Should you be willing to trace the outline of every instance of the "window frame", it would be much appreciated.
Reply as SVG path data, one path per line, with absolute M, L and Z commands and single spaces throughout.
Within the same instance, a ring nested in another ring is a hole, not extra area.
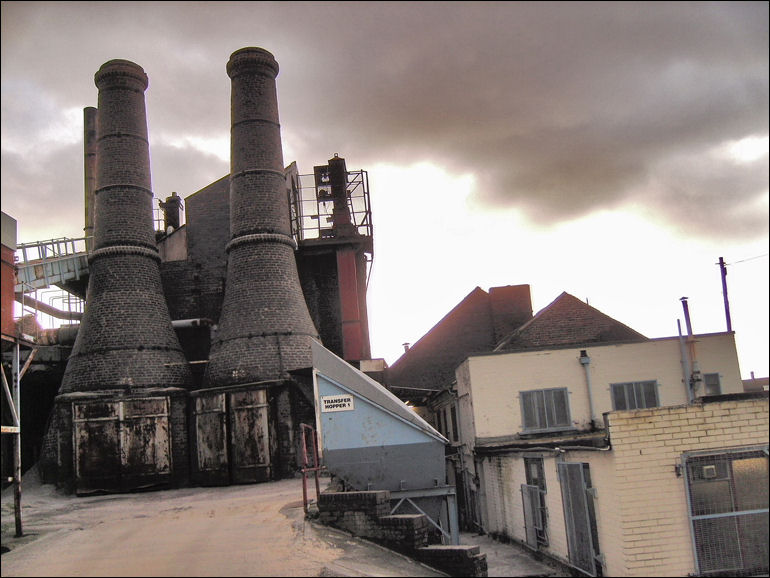
M 575 429 L 573 425 L 569 400 L 569 387 L 554 387 L 520 391 L 519 396 L 521 416 L 521 430 L 523 434 L 562 431 Z M 558 419 L 556 414 L 558 409 L 555 405 L 555 400 L 553 396 L 556 392 L 563 393 L 564 409 L 566 420 L 562 422 L 550 423 L 550 418 Z M 539 395 L 542 407 L 535 405 L 531 406 L 533 410 L 530 414 L 536 419 L 537 423 L 528 425 L 527 398 Z M 550 405 L 545 399 L 550 396 Z M 545 424 L 540 421 L 544 416 Z
M 717 372 L 711 372 L 709 373 L 703 373 L 703 395 L 707 396 L 720 395 L 722 394 L 722 383 L 721 374 Z M 716 376 L 716 384 L 711 384 L 708 383 L 707 378 L 711 376 Z M 715 393 L 710 393 L 708 389 L 710 385 L 712 386 L 716 385 L 718 391 Z
M 612 407 L 612 411 L 632 411 L 642 409 L 649 409 L 661 407 L 659 391 L 659 382 L 654 378 L 653 380 L 644 380 L 610 383 L 610 394 Z M 655 400 L 655 405 L 648 405 L 646 395 L 643 387 L 652 383 Z M 626 407 L 622 408 L 618 407 L 616 401 L 616 388 L 623 387 L 623 396 Z M 644 405 L 637 405 L 630 407 L 629 401 L 636 403 L 640 398 Z M 641 394 L 637 394 L 637 386 L 641 386 Z M 629 396 L 629 389 L 631 394 Z

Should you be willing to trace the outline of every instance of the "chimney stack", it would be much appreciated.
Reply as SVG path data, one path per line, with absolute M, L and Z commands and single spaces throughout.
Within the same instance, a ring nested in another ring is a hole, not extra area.
M 154 236 L 149 148 L 144 93 L 148 85 L 147 75 L 137 64 L 124 60 L 111 60 L 103 65 L 93 78 L 99 91 L 96 124 L 96 178 L 94 193 L 94 237 L 89 258 L 89 282 L 83 319 L 62 383 L 60 394 L 109 390 L 132 390 L 154 387 L 189 387 L 191 380 L 190 370 L 172 326 L 162 287 L 159 265 L 160 259 Z
M 92 248 L 94 229 L 94 200 L 96 169 L 96 131 L 97 109 L 93 107 L 86 107 L 84 110 L 84 174 L 85 196 L 85 223 L 84 232 L 86 239 L 86 248 L 89 252 Z
M 285 379 L 288 371 L 312 366 L 311 340 L 319 337 L 309 313 L 300 284 L 294 252 L 297 246 L 291 234 L 288 201 L 285 191 L 285 181 L 275 80 L 279 67 L 272 54 L 261 48 L 247 47 L 233 53 L 227 65 L 227 72 L 231 79 L 230 241 L 227 246 L 228 258 L 225 293 L 218 329 L 213 341 L 205 380 L 209 387 Z

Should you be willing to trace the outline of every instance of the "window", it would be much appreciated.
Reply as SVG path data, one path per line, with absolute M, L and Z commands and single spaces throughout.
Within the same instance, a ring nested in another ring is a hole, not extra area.
M 720 375 L 717 373 L 707 373 L 703 375 L 704 381 L 704 395 L 708 396 L 717 395 L 721 395 L 721 390 Z
M 459 442 L 459 433 L 456 409 L 455 404 L 444 406 L 436 410 L 435 418 L 437 430 L 448 439 L 455 442 Z
M 521 392 L 520 397 L 522 413 L 523 431 L 562 429 L 571 427 L 568 400 L 568 388 L 547 389 Z
M 459 432 L 458 428 L 456 407 L 454 404 L 450 407 L 451 417 L 452 435 L 451 437 L 452 441 L 457 442 L 459 441 Z
M 613 410 L 628 410 L 650 408 L 659 406 L 657 381 L 642 381 L 640 382 L 634 382 L 611 384 Z
M 443 416 L 443 410 L 439 409 L 436 414 L 436 429 L 443 435 L 445 435 L 445 430 L 444 425 L 442 420 Z

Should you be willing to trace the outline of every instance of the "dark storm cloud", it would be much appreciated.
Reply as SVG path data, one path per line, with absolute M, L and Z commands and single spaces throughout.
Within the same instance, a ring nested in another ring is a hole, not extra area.
M 144 66 L 151 79 L 147 97 L 154 169 L 194 177 L 197 158 L 157 145 L 183 135 L 217 138 L 229 135 L 229 81 L 223 69 L 232 50 L 255 44 L 273 51 L 281 67 L 278 84 L 282 126 L 303 173 L 338 152 L 363 169 L 377 162 L 407 163 L 431 160 L 459 174 L 474 173 L 478 185 L 473 198 L 487 207 L 517 207 L 540 225 L 554 224 L 631 202 L 687 234 L 712 237 L 717 223 L 724 237 L 766 232 L 767 211 L 757 211 L 757 199 L 767 195 L 767 160 L 741 165 L 713 158 L 713 150 L 729 140 L 768 135 L 768 8 L 766 3 L 504 3 L 329 3 L 68 3 L 3 5 L 3 107 L 6 103 L 6 79 L 19 76 L 62 106 L 95 106 L 94 72 L 109 58 L 128 58 Z M 25 127 L 51 121 L 48 113 L 35 120 L 26 115 Z
M 399 6 L 387 12 L 360 6 L 345 12 L 339 25 L 325 28 L 324 38 L 347 34 L 356 52 L 335 51 L 334 67 L 345 71 L 343 87 L 339 77 L 311 71 L 305 81 L 319 95 L 331 95 L 311 103 L 312 116 L 298 111 L 294 123 L 314 125 L 321 118 L 328 128 L 313 145 L 339 141 L 371 163 L 384 157 L 405 162 L 430 158 L 449 164 L 458 172 L 474 172 L 480 181 L 475 198 L 489 206 L 517 206 L 541 223 L 556 223 L 625 202 L 652 203 L 659 220 L 683 226 L 682 213 L 700 213 L 707 218 L 687 221 L 686 233 L 712 235 L 709 223 L 718 217 L 724 233 L 741 235 L 747 231 L 765 231 L 765 215 L 745 211 L 767 188 L 765 164 L 733 166 L 727 162 L 706 167 L 713 181 L 698 177 L 690 162 L 674 167 L 670 161 L 693 151 L 704 154 L 727 140 L 767 134 L 768 113 L 767 64 L 767 4 L 750 4 L 556 4 L 530 3 L 474 5 L 437 5 Z M 717 198 L 710 188 L 731 180 L 731 195 Z M 726 198 L 733 205 L 727 214 L 723 211 Z M 655 175 L 662 163 L 667 170 Z M 655 190 L 645 189 L 654 180 Z

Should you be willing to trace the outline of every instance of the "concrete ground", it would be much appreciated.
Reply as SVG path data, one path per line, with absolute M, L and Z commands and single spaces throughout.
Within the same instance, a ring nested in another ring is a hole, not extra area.
M 407 576 L 445 576 L 439 572 L 409 558 L 343 532 L 305 519 L 302 503 L 302 482 L 297 479 L 260 484 L 209 488 L 190 488 L 129 494 L 78 497 L 61 494 L 53 486 L 38 484 L 33 471 L 24 477 L 22 488 L 23 537 L 15 538 L 12 487 L 2 491 L 2 576 Z M 486 536 L 462 534 L 461 544 L 478 544 L 487 556 L 490 576 L 559 576 L 555 570 L 538 562 L 517 546 L 499 543 Z

